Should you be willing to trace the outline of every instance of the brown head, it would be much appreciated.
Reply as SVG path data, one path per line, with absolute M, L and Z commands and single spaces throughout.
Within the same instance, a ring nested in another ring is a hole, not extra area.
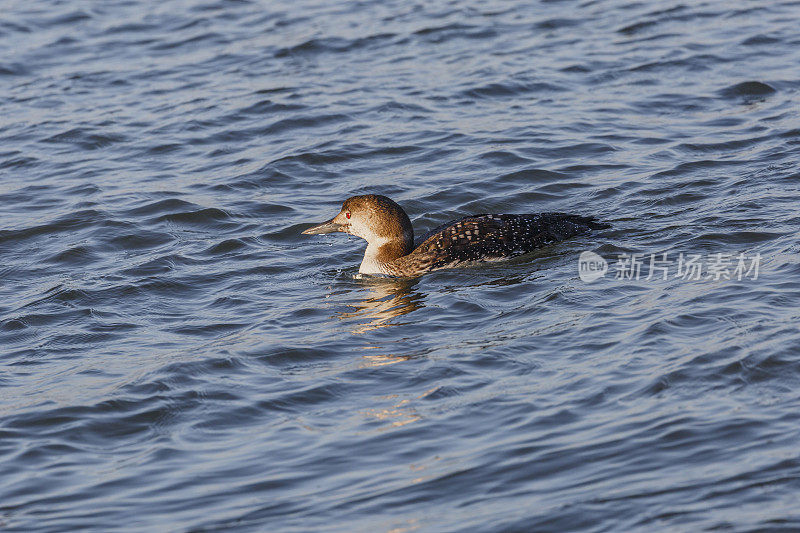
M 413 248 L 413 228 L 407 215 L 397 203 L 382 195 L 363 195 L 350 197 L 343 204 L 341 211 L 331 220 L 305 230 L 302 234 L 323 234 L 337 232 L 344 232 L 366 239 L 368 245 L 361 271 L 365 272 L 365 265 L 371 261 L 388 262 L 410 253 Z

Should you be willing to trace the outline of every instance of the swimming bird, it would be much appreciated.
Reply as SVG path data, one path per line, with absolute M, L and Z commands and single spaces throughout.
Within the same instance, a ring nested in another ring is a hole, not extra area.
M 453 267 L 463 263 L 498 260 L 515 256 L 597 229 L 611 227 L 590 217 L 561 213 L 519 214 L 482 214 L 468 216 L 442 225 L 425 234 L 415 245 L 413 228 L 409 218 L 401 207 L 386 196 L 370 194 L 350 197 L 344 202 L 340 212 L 332 219 L 304 230 L 302 234 L 323 234 L 343 232 L 366 239 L 367 247 L 358 272 L 362 274 L 414 277 L 433 270 Z

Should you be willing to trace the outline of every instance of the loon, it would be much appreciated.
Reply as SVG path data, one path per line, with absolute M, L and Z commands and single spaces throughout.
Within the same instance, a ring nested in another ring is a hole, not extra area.
M 536 249 L 597 229 L 610 228 L 609 224 L 596 221 L 594 217 L 552 212 L 536 214 L 487 214 L 473 215 L 449 222 L 430 231 L 415 243 L 413 228 L 409 218 L 401 207 L 386 196 L 370 194 L 350 197 L 344 202 L 340 212 L 330 220 L 306 229 L 301 233 L 311 235 L 344 232 L 365 239 L 368 244 L 359 270 L 360 274 L 383 275 L 401 277 L 415 277 L 430 271 L 453 267 L 462 263 L 497 260 L 524 254 Z

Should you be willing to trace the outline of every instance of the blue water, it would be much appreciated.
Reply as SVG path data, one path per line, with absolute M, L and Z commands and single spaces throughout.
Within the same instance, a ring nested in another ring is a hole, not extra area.
M 279 2 L 244 0 L 103 1 L 7 0 L 0 3 L 0 529 L 12 531 L 600 531 L 799 530 L 800 514 L 800 2 L 700 2 L 562 1 L 362 2 L 351 0 Z M 413 280 L 363 279 L 356 275 L 365 244 L 355 237 L 300 235 L 303 229 L 335 215 L 346 197 L 366 192 L 388 195 L 407 210 L 418 235 L 449 220 L 474 213 L 569 212 L 596 216 L 614 225 L 509 262 L 432 273 Z M 679 253 L 760 257 L 758 277 L 685 279 L 674 274 L 621 280 L 620 256 L 664 254 L 677 263 Z M 590 284 L 579 277 L 578 257 L 589 250 L 608 260 L 608 274 Z

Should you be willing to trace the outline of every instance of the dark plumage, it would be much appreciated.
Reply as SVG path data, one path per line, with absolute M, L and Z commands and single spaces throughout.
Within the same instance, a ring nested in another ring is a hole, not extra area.
M 469 216 L 440 226 L 424 235 L 414 248 L 413 229 L 407 216 L 400 206 L 385 196 L 375 195 L 350 197 L 343 205 L 341 212 L 330 221 L 305 230 L 306 235 L 339 231 L 346 232 L 367 239 L 368 246 L 360 268 L 360 273 L 400 276 L 417 276 L 432 270 L 452 267 L 467 262 L 496 260 L 520 255 L 592 230 L 608 228 L 608 224 L 597 222 L 594 218 L 562 213 L 520 214 L 486 214 Z

